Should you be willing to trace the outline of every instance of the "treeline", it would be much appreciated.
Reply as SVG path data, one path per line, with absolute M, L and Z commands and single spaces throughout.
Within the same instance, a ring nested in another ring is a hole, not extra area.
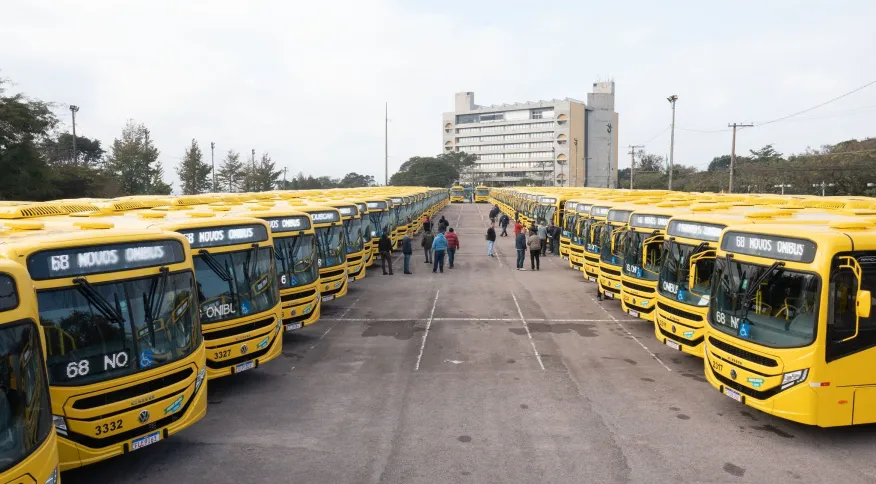
M 144 124 L 129 120 L 118 137 L 105 149 L 100 140 L 79 136 L 74 139 L 72 134 L 61 131 L 59 121 L 53 110 L 57 107 L 48 102 L 28 97 L 21 93 L 9 94 L 5 87 L 7 81 L 0 78 L 0 199 L 40 201 L 65 198 L 105 198 L 129 195 L 168 195 L 174 187 L 164 181 L 164 166 L 149 130 Z M 197 140 L 192 140 L 175 168 L 180 181 L 179 191 L 186 195 L 213 191 L 236 192 L 249 192 L 279 189 L 300 189 L 375 186 L 374 177 L 351 172 L 342 178 L 314 177 L 300 173 L 288 180 L 284 180 L 285 172 L 278 168 L 267 152 L 256 158 L 254 151 L 248 160 L 242 159 L 240 153 L 229 149 L 217 163 L 215 187 L 212 166 Z
M 736 158 L 734 193 L 776 193 L 795 194 L 856 195 L 876 196 L 876 137 L 862 140 L 850 140 L 787 156 L 777 152 L 771 144 Z M 681 191 L 726 192 L 728 188 L 731 156 L 727 154 L 713 158 L 705 171 L 689 166 L 675 166 L 673 172 L 673 189 Z M 664 157 L 649 153 L 639 152 L 636 157 L 636 168 L 633 174 L 633 187 L 643 189 L 665 189 L 668 185 L 668 168 Z M 621 188 L 630 188 L 630 168 L 619 170 L 618 179 Z
M 416 186 L 439 187 L 449 187 L 460 179 L 461 175 L 466 174 L 473 178 L 476 173 L 473 169 L 477 159 L 476 155 L 463 152 L 446 152 L 433 157 L 411 157 L 402 164 L 399 170 L 390 177 L 389 184 L 395 186 Z

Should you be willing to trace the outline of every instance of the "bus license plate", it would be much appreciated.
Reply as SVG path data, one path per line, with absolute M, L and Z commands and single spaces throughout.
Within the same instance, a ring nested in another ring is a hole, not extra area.
M 247 362 L 241 363 L 237 365 L 235 365 L 235 373 L 239 373 L 254 368 L 255 364 L 254 361 L 249 361 Z
M 290 331 L 294 330 L 299 329 L 303 326 L 301 322 L 297 322 L 295 323 L 291 323 L 286 325 L 285 328 L 286 331 Z
M 741 394 L 738 392 L 729 388 L 725 387 L 722 392 L 727 396 L 741 403 L 743 402 L 743 398 Z
M 334 295 L 330 295 L 326 296 L 323 296 L 322 298 L 322 302 L 325 302 L 330 301 L 334 299 Z
M 670 339 L 666 339 L 666 345 L 673 349 L 678 350 L 680 349 L 680 345 L 676 342 Z
M 641 314 L 637 311 L 633 310 L 629 310 L 628 312 L 631 316 L 635 317 L 639 317 L 640 315 Z
M 591 282 L 595 282 L 598 280 L 594 277 L 589 277 L 589 281 Z
M 611 292 L 606 291 L 605 294 L 606 297 L 612 299 L 616 298 L 615 297 L 613 293 Z
M 157 431 L 140 438 L 133 440 L 131 444 L 131 450 L 137 450 L 160 441 L 161 435 L 160 431 Z

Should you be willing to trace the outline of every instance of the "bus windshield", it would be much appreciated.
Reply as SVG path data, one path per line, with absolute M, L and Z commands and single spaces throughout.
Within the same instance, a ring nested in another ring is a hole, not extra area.
M 622 265 L 626 239 L 625 234 L 620 228 L 611 224 L 607 224 L 602 227 L 599 240 L 600 250 L 601 261 L 615 265 Z
M 577 214 L 571 214 L 566 216 L 564 221 L 562 234 L 567 237 L 571 236 L 573 231 L 575 230 L 576 223 L 578 219 Z
M 476 195 L 479 196 L 488 196 L 489 194 L 489 190 L 487 189 L 477 189 L 476 191 Z
M 361 225 L 362 229 L 361 229 L 364 240 L 366 242 L 371 239 L 372 226 L 371 221 L 370 214 L 364 214 L 360 216 L 361 220 Z
M 452 189 L 451 192 L 451 196 L 458 197 L 459 197 L 463 196 L 464 192 L 464 189 Z
M 800 347 L 810 344 L 815 339 L 817 315 L 816 304 L 820 279 L 815 275 L 785 269 L 778 263 L 768 267 L 719 258 L 717 262 L 716 286 L 713 291 L 709 322 L 714 329 L 763 345 L 776 348 Z
M 279 278 L 280 290 L 298 286 L 310 284 L 316 281 L 319 275 L 317 265 L 314 258 L 316 251 L 314 235 L 302 235 L 291 237 L 279 237 L 274 240 L 275 250 L 277 255 L 276 268 Z
M 324 268 L 336 266 L 342 264 L 346 261 L 346 253 L 343 229 L 339 226 L 329 226 L 315 229 L 316 235 L 316 241 L 319 257 L 319 267 Z
M 696 247 L 688 244 L 681 244 L 674 241 L 669 241 L 664 244 L 664 259 L 662 264 L 658 291 L 661 295 L 686 304 L 702 307 L 709 306 L 711 287 L 711 277 L 714 270 L 715 258 L 703 258 L 696 262 L 695 286 L 689 288 L 690 265 L 690 258 Z
M 277 277 L 275 270 L 273 250 L 269 247 L 262 247 L 229 252 L 212 254 L 202 250 L 193 259 L 195 267 L 200 305 L 201 323 L 208 324 L 243 317 L 269 310 L 275 306 L 279 297 L 276 283 Z
M 548 206 L 542 206 L 542 210 L 541 217 L 545 223 L 545 224 L 549 225 L 553 222 L 555 213 L 557 208 L 554 206 L 550 205 Z
M 343 221 L 345 234 L 346 248 L 346 253 L 355 253 L 361 251 L 363 247 L 362 226 L 362 221 L 359 217 Z
M 585 245 L 585 250 L 591 253 L 598 254 L 600 251 L 600 243 L 602 231 L 605 226 L 594 219 L 590 218 L 579 225 L 579 238 Z
M 4 472 L 32 454 L 53 430 L 48 388 L 43 367 L 41 344 L 37 326 L 31 320 L 0 325 L 0 328 L 0 414 L 0 472 Z
M 82 385 L 110 379 L 153 368 L 182 358 L 192 353 L 199 344 L 202 332 L 194 315 L 193 279 L 190 271 L 168 274 L 164 272 L 150 277 L 95 284 L 77 278 L 77 286 L 38 292 L 38 302 L 40 322 L 47 340 L 47 363 L 51 385 Z
M 639 279 L 656 281 L 659 277 L 660 263 L 662 252 L 662 244 L 649 243 L 647 256 L 643 266 L 643 256 L 644 242 L 655 234 L 650 233 L 640 232 L 631 230 L 627 233 L 623 257 L 624 262 L 622 270 L 625 275 L 631 276 Z
M 387 225 L 388 219 L 387 211 L 371 211 L 368 215 L 370 219 L 371 231 L 371 237 L 374 238 L 382 236 L 383 232 L 389 230 Z

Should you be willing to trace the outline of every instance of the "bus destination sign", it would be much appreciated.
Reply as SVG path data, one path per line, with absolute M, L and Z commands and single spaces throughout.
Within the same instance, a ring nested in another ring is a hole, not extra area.
M 301 231 L 309 229 L 311 225 L 310 218 L 306 216 L 289 216 L 285 217 L 279 217 L 263 218 L 270 226 L 272 233 L 296 231 Z
M 730 252 L 779 260 L 808 263 L 814 261 L 817 245 L 813 242 L 808 240 L 761 234 L 755 234 L 731 231 L 726 233 L 722 239 L 721 244 L 722 249 Z
M 657 229 L 665 229 L 671 217 L 662 215 L 634 214 L 631 219 L 631 226 L 635 227 Z
M 258 224 L 252 224 L 250 225 L 241 225 L 203 228 L 182 230 L 178 231 L 185 236 L 193 249 L 224 246 L 262 242 L 268 240 L 268 234 L 264 225 Z
M 606 217 L 608 213 L 609 209 L 609 207 L 592 207 L 590 211 L 590 215 L 594 217 Z
M 386 202 L 384 201 L 375 201 L 371 202 L 367 202 L 367 205 L 368 209 L 385 209 L 386 207 Z
M 33 280 L 73 277 L 82 275 L 123 271 L 179 263 L 185 261 L 185 252 L 182 243 L 172 240 L 159 240 L 142 242 L 93 246 L 75 247 L 37 252 L 28 258 L 28 269 Z
M 667 232 L 669 236 L 689 238 L 706 241 L 717 242 L 720 238 L 721 233 L 725 226 L 723 225 L 694 222 L 679 220 L 670 221 Z
M 315 224 L 336 222 L 340 221 L 340 216 L 339 211 L 319 211 L 309 212 L 310 217 L 313 223 Z

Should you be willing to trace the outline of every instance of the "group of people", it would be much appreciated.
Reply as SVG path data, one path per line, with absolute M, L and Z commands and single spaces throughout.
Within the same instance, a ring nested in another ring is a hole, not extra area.
M 424 249 L 425 259 L 424 263 L 433 264 L 433 273 L 444 273 L 444 265 L 445 255 L 447 256 L 449 268 L 453 270 L 456 250 L 460 248 L 459 238 L 444 216 L 442 215 L 437 224 L 437 233 L 433 233 L 434 224 L 428 216 L 424 216 L 422 223 L 424 233 L 420 245 Z M 381 265 L 384 275 L 393 275 L 392 262 L 392 242 L 385 231 L 378 242 L 378 251 L 381 257 Z M 402 239 L 401 248 L 404 260 L 404 274 L 413 274 L 410 267 L 410 260 L 413 254 L 412 243 L 413 236 L 412 231 L 407 231 Z

